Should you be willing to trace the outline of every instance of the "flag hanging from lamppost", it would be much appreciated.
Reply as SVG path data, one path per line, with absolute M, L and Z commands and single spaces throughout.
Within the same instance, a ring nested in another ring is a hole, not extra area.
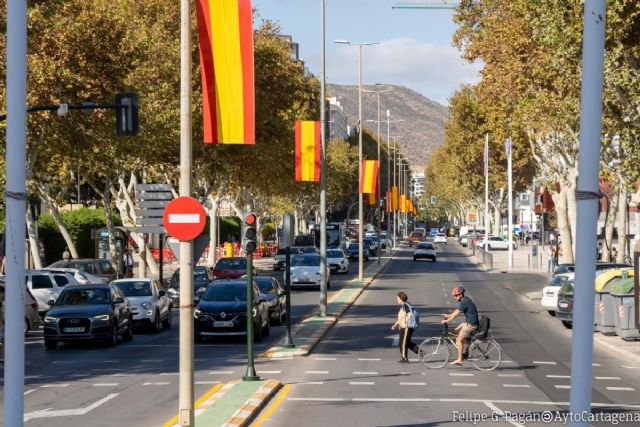
M 391 191 L 390 205 L 390 209 L 393 211 L 397 211 L 399 207 L 399 188 L 396 186 L 392 186 Z
M 298 120 L 295 124 L 295 173 L 296 181 L 303 181 L 320 182 L 320 159 L 321 155 L 320 126 L 320 121 L 304 121 Z
M 376 160 L 364 160 L 362 163 L 362 175 L 360 181 L 360 193 L 371 193 L 375 194 L 377 191 L 377 186 L 378 166 L 379 162 Z
M 367 197 L 368 203 L 369 205 L 374 206 L 377 204 L 377 194 L 375 193 L 367 193 Z
M 196 0 L 197 9 L 203 105 L 204 142 L 211 144 L 255 144 L 255 100 L 254 77 L 254 48 L 251 0 Z

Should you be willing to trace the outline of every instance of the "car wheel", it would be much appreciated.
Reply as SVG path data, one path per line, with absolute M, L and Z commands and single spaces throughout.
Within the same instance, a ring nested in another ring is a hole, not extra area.
M 154 321 L 151 327 L 152 332 L 154 333 L 158 333 L 160 329 L 160 323 L 161 325 L 159 311 L 156 311 L 154 318 Z
M 564 321 L 563 319 L 562 324 L 566 327 L 564 328 L 571 329 L 572 329 L 572 322 L 570 321 Z
M 433 262 L 436 262 L 436 257 L 434 257 L 433 260 Z
M 195 334 L 194 337 L 194 342 L 199 343 L 203 342 L 203 336 L 199 335 L 200 334 Z
M 163 320 L 162 325 L 163 329 L 171 329 L 172 323 L 171 309 L 170 311 L 169 309 L 167 316 L 165 320 Z
M 24 332 L 24 336 L 27 337 L 30 330 L 31 329 L 29 321 L 26 317 L 25 319 Z
M 413 257 L 413 261 L 416 261 L 418 259 L 415 257 Z
M 133 319 L 131 316 L 129 320 L 129 325 L 125 334 L 123 334 L 123 340 L 125 341 L 129 341 L 133 339 L 133 334 L 134 336 L 133 329 Z
M 554 310 L 549 310 L 548 312 L 550 315 L 555 317 L 556 314 Z
M 283 322 L 283 311 L 282 307 L 280 307 L 277 312 L 278 314 L 275 320 L 275 325 L 281 325 Z
M 117 325 L 114 324 L 111 329 L 111 331 L 110 335 L 108 339 L 108 344 L 111 346 L 113 346 L 117 345 L 118 340 L 118 336 Z
M 44 340 L 45 348 L 48 350 L 56 350 L 57 348 L 57 342 L 56 340 L 46 339 Z

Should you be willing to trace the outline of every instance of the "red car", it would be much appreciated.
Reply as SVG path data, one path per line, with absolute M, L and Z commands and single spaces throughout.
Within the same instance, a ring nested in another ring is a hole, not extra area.
M 410 248 L 413 244 L 416 244 L 425 240 L 424 235 L 422 232 L 415 232 L 415 231 L 410 234 L 408 241 L 409 239 L 409 244 Z
M 216 264 L 214 268 L 213 274 L 215 279 L 236 279 L 241 277 L 247 273 L 247 269 L 246 258 L 242 257 L 233 257 L 229 258 L 221 258 Z M 255 268 L 253 272 L 255 275 Z

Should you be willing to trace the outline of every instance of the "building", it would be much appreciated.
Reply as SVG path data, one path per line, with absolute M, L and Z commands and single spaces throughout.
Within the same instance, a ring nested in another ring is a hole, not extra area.
M 352 128 L 349 126 L 347 117 L 339 100 L 335 97 L 328 97 L 329 111 L 329 141 L 344 140 L 348 138 Z
M 413 172 L 411 176 L 411 182 L 410 193 L 411 197 L 415 200 L 417 199 L 420 200 L 425 193 L 425 176 L 424 172 Z

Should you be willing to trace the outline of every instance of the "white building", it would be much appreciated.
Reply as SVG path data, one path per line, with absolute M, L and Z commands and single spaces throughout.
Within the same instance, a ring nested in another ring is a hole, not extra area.
M 335 97 L 328 97 L 329 105 L 329 141 L 340 140 L 348 139 L 351 130 L 348 121 L 347 117 L 339 100 Z
M 410 195 L 414 200 L 422 198 L 425 192 L 425 176 L 424 172 L 413 172 L 411 178 L 411 191 Z

